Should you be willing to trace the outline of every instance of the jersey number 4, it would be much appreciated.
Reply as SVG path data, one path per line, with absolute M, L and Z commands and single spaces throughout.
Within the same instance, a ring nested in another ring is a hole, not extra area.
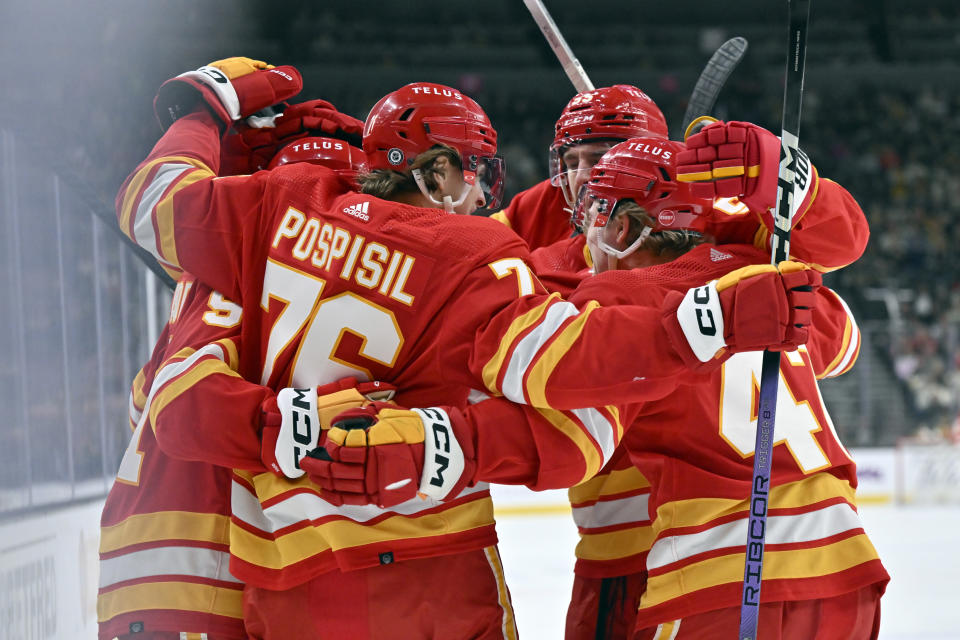
M 778 385 L 774 437 L 774 445 L 785 445 L 802 471 L 807 474 L 829 466 L 829 461 L 815 435 L 823 430 L 810 404 L 820 402 L 819 397 L 799 397 L 788 384 L 784 374 L 785 367 L 798 374 L 789 376 L 797 381 L 807 376 L 816 385 L 812 372 L 799 351 L 783 353 Z M 744 458 L 754 453 L 757 423 L 757 409 L 762 358 L 762 352 L 751 352 L 733 355 L 723 366 L 723 380 L 720 410 L 720 436 Z

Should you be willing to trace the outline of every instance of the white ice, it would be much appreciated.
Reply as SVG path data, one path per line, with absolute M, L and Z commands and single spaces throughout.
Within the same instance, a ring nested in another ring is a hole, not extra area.
M 892 578 L 883 599 L 880 640 L 960 640 L 960 506 L 901 506 L 868 504 L 859 508 L 867 530 Z M 571 516 L 563 511 L 565 492 L 532 493 L 523 488 L 494 487 L 495 502 L 498 506 L 497 526 L 500 538 L 500 548 L 522 640 L 557 640 L 563 637 L 564 620 L 572 582 L 573 552 L 577 537 Z

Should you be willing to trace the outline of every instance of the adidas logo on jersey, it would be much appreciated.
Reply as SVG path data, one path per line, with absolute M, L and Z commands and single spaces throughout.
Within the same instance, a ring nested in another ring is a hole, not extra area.
M 718 251 L 717 249 L 711 248 L 710 251 L 710 257 L 711 261 L 715 262 L 719 262 L 728 259 L 732 258 L 732 255 L 724 252 Z
M 343 212 L 347 214 L 355 217 L 365 222 L 369 221 L 368 209 L 369 207 L 369 202 L 363 202 L 343 208 Z

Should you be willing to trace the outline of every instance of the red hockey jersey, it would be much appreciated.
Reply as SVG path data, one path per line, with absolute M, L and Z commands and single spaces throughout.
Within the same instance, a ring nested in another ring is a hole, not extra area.
M 570 237 L 574 231 L 570 222 L 571 212 L 560 188 L 554 187 L 548 179 L 516 194 L 506 208 L 489 217 L 506 225 L 525 241 L 531 251 L 547 246 Z
M 591 510 L 581 514 L 582 547 L 578 568 L 589 577 L 632 573 L 647 547 L 648 582 L 637 622 L 639 629 L 713 609 L 736 606 L 740 597 L 759 385 L 760 352 L 735 355 L 716 373 L 687 376 L 663 399 L 620 405 L 621 419 L 627 429 L 620 447 L 650 485 L 647 492 L 640 477 L 629 478 L 615 456 L 607 476 L 571 490 L 572 503 Z M 859 347 L 859 333 L 849 309 L 834 292 L 821 288 L 810 343 L 782 357 L 764 572 L 763 602 L 835 596 L 873 583 L 884 584 L 889 578 L 856 513 L 856 467 L 839 440 L 816 384 L 817 379 L 841 374 L 853 366 Z M 744 265 L 765 262 L 765 253 L 749 247 L 702 245 L 671 263 L 638 270 L 608 272 L 585 281 L 572 296 L 613 304 L 645 298 L 655 305 L 671 290 L 686 290 L 699 281 L 714 279 Z M 465 413 L 484 441 L 501 442 L 502 424 L 495 400 L 477 405 Z M 635 512 L 638 504 L 646 499 L 653 530 L 646 530 Z M 513 476 L 501 472 L 499 482 L 529 483 L 518 465 Z M 479 447 L 480 455 L 510 456 L 509 445 L 498 453 L 493 444 Z M 608 536 L 609 549 L 592 544 L 594 534 Z M 618 560 L 629 564 L 622 572 L 608 573 Z M 629 532 L 625 541 L 615 535 L 621 525 Z M 619 366 L 616 353 L 607 352 L 611 366 Z
M 216 126 L 206 114 L 193 114 L 174 123 L 145 162 L 127 179 L 116 201 L 122 229 L 171 268 L 184 268 L 244 306 L 239 372 L 246 378 L 274 388 L 322 384 L 347 376 L 390 381 L 403 391 L 397 400 L 408 406 L 439 404 L 465 405 L 470 389 L 477 388 L 540 408 L 538 433 L 580 459 L 544 475 L 544 487 L 564 474 L 564 487 L 594 475 L 610 457 L 623 430 L 612 402 L 658 396 L 669 380 L 684 371 L 661 326 L 659 308 L 628 306 L 609 309 L 587 302 L 578 307 L 546 293 L 526 265 L 527 249 L 516 235 L 497 222 L 398 204 L 344 190 L 325 168 L 300 163 L 248 176 L 215 178 L 218 141 Z M 494 540 L 492 513 L 485 487 L 475 487 L 457 499 L 455 511 L 418 501 L 387 513 L 363 508 L 333 510 L 308 488 L 268 474 L 238 474 L 233 487 L 232 570 L 245 580 L 276 589 L 295 584 L 335 566 L 355 568 L 392 560 L 489 546 Z M 626 366 L 610 367 L 594 357 L 617 342 L 615 326 L 641 327 L 647 342 L 624 338 L 615 349 Z M 391 532 L 386 537 L 371 527 L 355 537 L 336 523 L 345 516 L 356 523 L 378 523 Z M 327 523 L 335 537 L 318 532 Z
M 242 584 L 228 570 L 229 561 L 230 471 L 204 462 L 188 462 L 172 457 L 160 447 L 146 420 L 156 400 L 154 392 L 163 382 L 155 375 L 169 350 L 189 353 L 201 345 L 230 343 L 223 339 L 240 320 L 240 308 L 186 277 L 178 283 L 169 320 L 150 359 L 134 380 L 130 400 L 130 420 L 132 437 L 104 507 L 101 520 L 100 561 L 100 585 L 97 604 L 101 640 L 107 640 L 139 630 L 204 633 L 226 638 L 246 638 L 242 622 Z M 187 416 L 186 430 L 197 428 L 197 423 Z M 236 350 L 223 347 L 235 360 Z
M 640 628 L 739 603 L 758 402 L 761 352 L 736 354 L 713 375 L 692 377 L 664 399 L 621 409 L 628 430 L 621 445 L 651 484 L 649 508 L 653 521 L 652 545 L 647 559 L 648 581 L 636 623 Z M 764 570 L 763 602 L 835 596 L 872 583 L 886 583 L 888 576 L 856 513 L 856 467 L 840 441 L 816 385 L 816 379 L 841 375 L 853 365 L 860 345 L 856 324 L 844 302 L 828 289 L 822 288 L 809 344 L 782 356 Z M 766 254 L 728 247 L 701 246 L 671 263 L 637 271 L 639 277 L 616 271 L 586 282 L 576 294 L 614 304 L 607 294 L 617 289 L 602 281 L 620 282 L 622 288 L 641 288 L 655 304 L 670 288 L 686 289 L 690 283 L 719 276 L 747 262 L 762 262 Z

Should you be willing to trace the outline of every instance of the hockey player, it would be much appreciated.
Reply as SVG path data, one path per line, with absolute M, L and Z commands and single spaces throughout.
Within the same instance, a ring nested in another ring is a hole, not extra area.
M 673 392 L 657 400 L 617 406 L 626 428 L 622 446 L 650 484 L 648 508 L 653 521 L 651 549 L 645 560 L 648 575 L 638 611 L 630 612 L 629 601 L 643 572 L 623 573 L 624 582 L 606 585 L 629 595 L 620 612 L 635 630 L 606 615 L 593 630 L 568 627 L 568 637 L 636 638 L 641 639 L 736 638 L 751 479 L 760 353 L 739 353 L 714 370 L 684 378 Z M 817 388 L 816 379 L 839 375 L 853 366 L 860 339 L 849 310 L 837 295 L 823 288 L 805 295 L 817 296 L 810 339 L 782 357 L 759 633 L 762 638 L 875 638 L 879 627 L 879 599 L 889 578 L 864 530 L 855 507 L 856 467 L 838 438 Z M 576 209 L 588 231 L 587 240 L 601 274 L 584 282 L 572 296 L 614 304 L 643 294 L 677 312 L 670 340 L 691 345 L 699 360 L 710 360 L 728 323 L 713 325 L 731 281 L 744 273 L 741 265 L 765 261 L 766 255 L 749 246 L 712 246 L 688 228 L 702 228 L 695 213 L 711 206 L 712 197 L 696 198 L 689 186 L 677 182 L 676 155 L 683 145 L 648 138 L 618 145 L 597 165 Z M 337 499 L 390 501 L 424 480 L 430 425 L 448 418 L 458 441 L 465 440 L 477 456 L 467 464 L 468 483 L 488 478 L 529 484 L 537 479 L 537 449 L 519 448 L 513 438 L 501 449 L 504 399 L 492 399 L 462 411 L 446 407 L 415 410 L 370 407 L 345 414 L 347 421 L 328 432 L 326 463 L 308 459 L 303 467 Z M 736 189 L 747 198 L 761 195 L 765 175 L 750 176 L 745 159 L 758 157 L 764 131 L 737 123 L 718 124 L 693 140 L 686 157 L 697 161 L 722 149 L 738 185 L 722 184 L 717 189 Z M 570 606 L 588 609 L 605 596 L 578 577 L 574 596 L 593 598 Z M 715 183 L 694 162 L 681 167 L 687 177 Z M 686 290 L 691 281 L 716 277 L 708 286 Z M 741 286 L 738 294 L 767 297 Z M 769 270 L 771 266 L 758 264 L 746 270 Z M 787 280 L 799 272 L 784 269 Z M 770 298 L 771 312 L 780 303 Z
M 611 310 L 584 303 L 582 310 L 543 292 L 523 262 L 525 249 L 515 234 L 483 218 L 444 216 L 444 210 L 466 213 L 496 197 L 496 133 L 476 103 L 449 87 L 418 82 L 388 95 L 370 111 L 363 144 L 376 171 L 361 184 L 384 198 L 346 192 L 318 174 L 306 175 L 295 166 L 247 177 L 214 179 L 219 133 L 224 123 L 259 106 L 257 95 L 283 96 L 293 68 L 267 69 L 249 62 L 237 73 L 235 60 L 217 66 L 229 82 L 210 85 L 192 75 L 175 81 L 196 91 L 166 104 L 169 88 L 158 96 L 159 113 L 182 114 L 117 196 L 121 227 L 173 268 L 185 268 L 240 301 L 244 310 L 240 371 L 276 389 L 288 385 L 311 387 L 347 374 L 393 380 L 407 387 L 405 402 L 439 398 L 464 406 L 471 386 L 542 406 L 563 408 L 573 387 L 602 408 L 561 414 L 551 408 L 538 415 L 552 427 L 548 436 L 582 461 L 576 467 L 550 471 L 580 479 L 598 470 L 620 436 L 619 420 L 602 406 L 609 397 L 647 397 L 660 391 L 660 380 L 682 370 L 685 361 L 664 338 L 659 308 L 624 306 Z M 495 549 L 489 496 L 483 485 L 461 492 L 456 483 L 430 487 L 435 497 L 459 496 L 448 502 L 409 503 L 393 510 L 328 508 L 308 485 L 263 474 L 234 482 L 230 570 L 248 583 L 244 596 L 247 630 L 253 637 L 288 637 L 318 629 L 354 636 L 396 626 L 397 610 L 417 610 L 402 623 L 407 637 L 509 637 L 514 625 Z M 646 327 L 651 343 L 641 350 L 633 339 L 623 346 L 632 372 L 599 370 L 585 381 L 582 374 L 614 321 Z M 782 345 L 795 329 L 758 315 L 750 328 L 763 330 L 763 345 Z M 790 300 L 776 273 L 756 277 Z M 735 332 L 727 335 L 729 352 L 757 346 L 740 343 Z M 198 95 L 214 114 L 195 110 Z M 392 594 L 390 607 L 380 607 L 382 591 Z M 344 599 L 343 593 L 366 593 L 369 597 Z M 314 415 L 308 393 L 303 415 Z M 491 179 L 485 196 L 480 175 Z M 229 85 L 226 108 L 221 84 Z
M 514 230 L 528 245 L 531 251 L 569 239 L 574 231 L 570 223 L 570 215 L 580 186 L 589 176 L 590 170 L 608 149 L 616 143 L 637 136 L 667 137 L 668 128 L 660 109 L 644 92 L 630 85 L 615 85 L 578 94 L 565 106 L 555 125 L 555 137 L 549 149 L 550 178 L 515 195 L 507 207 L 491 216 Z
M 149 361 L 135 378 L 130 397 L 130 423 L 133 434 L 102 513 L 100 552 L 100 586 L 97 605 L 101 640 L 125 639 L 168 640 L 238 640 L 247 638 L 242 621 L 242 583 L 228 571 L 231 472 L 222 463 L 248 468 L 253 464 L 236 453 L 245 437 L 252 438 L 259 452 L 261 433 L 255 424 L 234 422 L 230 429 L 232 446 L 205 451 L 203 456 L 184 456 L 183 451 L 194 451 L 192 437 L 200 415 L 181 417 L 187 428 L 175 431 L 179 438 L 153 431 L 149 412 L 161 410 L 169 397 L 172 371 L 206 355 L 203 349 L 219 355 L 231 368 L 237 368 L 237 340 L 241 316 L 240 307 L 186 274 L 178 282 L 169 319 Z M 330 112 L 330 104 L 313 101 L 288 108 L 278 127 L 267 130 L 246 129 L 229 137 L 232 152 L 223 154 L 224 165 L 236 170 L 247 170 L 250 158 L 259 156 L 265 164 L 271 154 L 270 168 L 299 161 L 327 166 L 348 182 L 366 168 L 362 151 L 338 139 L 308 135 L 325 129 L 346 136 L 360 133 L 361 122 L 352 126 L 341 113 Z M 274 395 L 262 388 L 257 403 L 265 408 L 266 423 L 279 425 L 282 419 Z M 357 393 L 341 395 L 341 400 L 361 398 Z M 170 366 L 158 377 L 158 370 L 165 361 Z M 343 410 L 351 404 L 335 404 L 333 410 Z M 277 152 L 278 145 L 290 141 Z
M 568 295 L 590 272 L 592 260 L 583 235 L 570 233 L 573 226 L 560 223 L 570 213 L 580 186 L 606 149 L 632 136 L 666 137 L 667 124 L 653 101 L 635 87 L 619 85 L 580 94 L 570 101 L 556 123 L 554 141 L 550 148 L 551 178 L 517 195 L 505 210 L 491 216 L 509 225 L 535 248 L 530 257 L 532 268 L 548 290 Z M 617 613 L 637 600 L 644 584 L 642 566 L 651 541 L 650 522 L 645 507 L 650 484 L 619 450 L 607 466 L 585 484 L 571 489 L 570 498 L 580 537 L 577 549 L 576 579 L 567 629 L 568 638 L 592 638 L 597 625 L 609 624 L 612 629 L 632 626 Z M 793 256 L 825 273 L 853 262 L 864 252 L 869 233 L 863 212 L 848 192 L 835 182 L 822 178 L 804 155 L 797 184 L 797 199 L 802 201 L 794 218 Z M 752 209 L 732 192 L 713 199 L 713 211 L 702 230 L 718 244 L 742 243 L 768 251 L 772 221 L 768 203 L 749 199 Z M 624 567 L 638 568 L 636 575 L 624 579 Z M 617 259 L 600 254 L 603 261 Z M 706 124 L 715 119 L 704 117 Z

